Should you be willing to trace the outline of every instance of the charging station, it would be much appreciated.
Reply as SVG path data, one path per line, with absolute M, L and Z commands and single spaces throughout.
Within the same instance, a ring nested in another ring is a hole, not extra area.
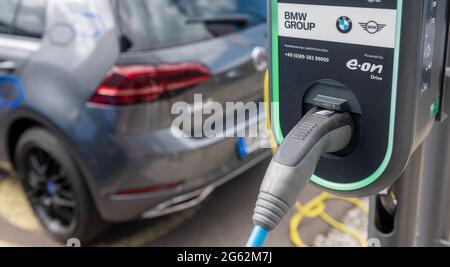
M 437 120 L 442 121 L 445 116 L 442 111 L 443 88 L 448 27 L 448 0 L 385 0 L 381 1 L 345 0 L 269 0 L 270 65 L 270 115 L 273 134 L 279 147 L 269 166 L 261 186 L 253 217 L 255 225 L 248 246 L 262 245 L 266 234 L 276 228 L 293 206 L 308 182 L 334 194 L 345 197 L 359 197 L 376 195 L 396 184 L 396 191 L 402 192 L 400 198 L 392 199 L 391 217 L 379 215 L 379 208 L 389 202 L 380 203 L 372 199 L 371 210 L 371 235 L 383 239 L 384 244 L 403 244 L 399 240 L 414 239 L 420 184 L 423 168 L 424 142 Z M 392 224 L 392 229 L 383 228 L 383 223 Z
M 276 139 L 280 144 L 301 118 L 314 106 L 351 114 L 354 122 L 354 132 L 351 143 L 342 151 L 322 156 L 311 182 L 326 190 L 343 196 L 365 196 L 375 194 L 391 185 L 403 172 L 410 157 L 428 134 L 439 111 L 439 106 L 443 59 L 445 40 L 437 33 L 446 32 L 447 24 L 446 11 L 442 6 L 447 1 L 423 0 L 395 0 L 373 1 L 341 0 L 275 0 L 270 2 L 270 49 L 272 53 L 270 65 L 271 100 L 273 104 L 271 110 L 272 124 Z

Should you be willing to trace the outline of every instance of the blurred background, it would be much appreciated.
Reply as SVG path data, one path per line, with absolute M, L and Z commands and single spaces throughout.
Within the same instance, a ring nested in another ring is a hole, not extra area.
M 260 185 L 272 151 L 253 145 L 261 142 L 258 138 L 209 138 L 202 136 L 187 138 L 174 138 L 172 123 L 176 117 L 171 111 L 173 103 L 184 102 L 188 104 L 193 117 L 201 115 L 189 128 L 175 129 L 190 134 L 206 121 L 202 113 L 204 106 L 196 106 L 193 95 L 201 94 L 205 105 L 214 102 L 224 105 L 228 102 L 258 103 L 263 101 L 264 79 L 267 62 L 266 0 L 130 0 L 126 1 L 108 0 L 1 0 L 0 5 L 0 215 L 0 246 L 65 246 L 68 239 L 77 238 L 82 245 L 109 246 L 244 246 L 252 225 L 251 218 Z M 367 200 L 340 201 L 309 187 L 300 202 L 307 207 L 299 207 L 268 240 L 268 246 L 366 246 L 367 218 Z M 264 123 L 264 110 L 259 110 L 258 116 L 248 116 L 245 121 L 232 128 L 244 130 L 258 123 Z

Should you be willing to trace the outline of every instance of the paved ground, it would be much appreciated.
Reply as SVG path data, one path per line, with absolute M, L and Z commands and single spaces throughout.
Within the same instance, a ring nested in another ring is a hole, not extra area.
M 102 246 L 222 246 L 242 246 L 247 239 L 251 226 L 251 215 L 261 181 L 268 163 L 266 161 L 220 188 L 205 202 L 200 207 L 155 220 L 114 225 L 100 238 L 95 245 Z M 25 200 L 22 192 L 17 182 L 9 178 L 0 178 L 0 246 L 56 246 L 60 245 L 47 237 L 42 231 Z M 317 236 L 326 235 L 331 229 L 320 220 L 304 220 L 300 232 L 306 243 L 313 244 Z M 288 220 L 285 220 L 278 230 L 270 235 L 267 246 L 290 246 Z M 327 211 L 335 218 L 340 219 L 349 211 L 350 206 L 340 202 L 332 202 L 327 205 Z M 302 200 L 304 202 L 310 199 L 320 192 L 310 186 L 303 195 Z M 323 241 L 319 244 L 333 245 Z

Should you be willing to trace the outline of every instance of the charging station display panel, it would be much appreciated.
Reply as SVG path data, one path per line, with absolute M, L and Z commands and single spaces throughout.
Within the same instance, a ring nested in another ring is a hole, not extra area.
M 272 106 L 272 118 L 274 131 L 278 142 L 282 142 L 284 138 L 314 103 L 308 100 L 317 98 L 345 100 L 345 107 L 339 107 L 351 113 L 355 121 L 355 130 L 359 140 L 351 152 L 344 155 L 329 155 L 322 158 L 312 181 L 325 188 L 338 191 L 351 191 L 361 189 L 373 183 L 382 175 L 388 164 L 392 154 L 397 91 L 397 81 L 402 0 L 365 1 L 355 0 L 271 0 L 271 45 L 272 51 L 271 66 Z M 329 106 L 335 108 L 333 101 Z

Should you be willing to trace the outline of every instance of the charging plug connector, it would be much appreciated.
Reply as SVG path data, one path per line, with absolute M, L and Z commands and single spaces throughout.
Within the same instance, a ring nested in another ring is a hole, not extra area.
M 353 131 L 353 122 L 350 113 L 340 113 L 333 111 L 314 108 L 296 125 L 283 142 L 270 164 L 262 184 L 254 213 L 253 220 L 256 225 L 268 231 L 272 231 L 279 225 L 290 209 L 295 203 L 314 173 L 320 159 L 325 153 L 329 153 L 338 152 L 348 146 L 351 140 Z

